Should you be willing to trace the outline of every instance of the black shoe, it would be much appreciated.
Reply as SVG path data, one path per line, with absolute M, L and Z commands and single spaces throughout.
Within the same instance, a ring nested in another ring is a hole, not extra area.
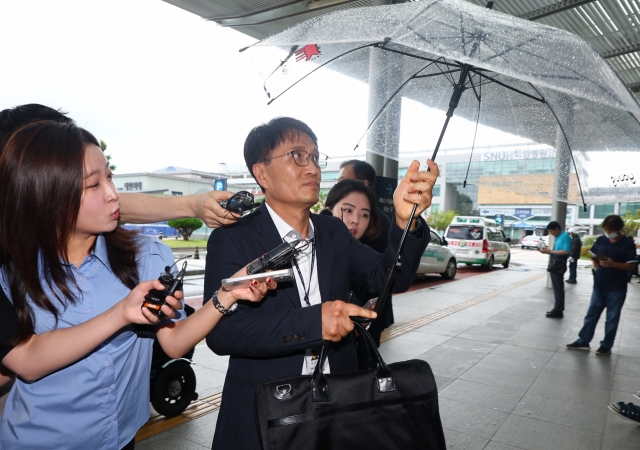
M 549 318 L 563 318 L 563 312 L 561 311 L 555 310 L 551 310 L 546 313 L 546 317 Z
M 577 284 L 577 281 L 575 280 L 565 280 L 565 283 L 572 284 Z
M 577 341 L 570 344 L 568 344 L 565 346 L 569 349 L 576 350 L 585 350 L 589 351 L 590 349 L 590 345 L 588 344 L 578 343 Z
M 601 346 L 600 346 L 596 352 L 596 355 L 610 355 L 611 353 L 611 349 Z
M 619 402 L 608 406 L 609 409 L 624 418 L 640 424 L 640 407 L 631 403 L 627 403 Z

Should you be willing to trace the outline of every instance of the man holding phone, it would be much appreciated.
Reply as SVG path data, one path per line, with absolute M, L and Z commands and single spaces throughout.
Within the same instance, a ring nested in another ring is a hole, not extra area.
M 566 271 L 566 263 L 568 259 L 572 243 L 571 238 L 567 233 L 563 231 L 560 225 L 557 221 L 552 221 L 547 226 L 548 233 L 555 238 L 553 251 L 546 247 L 541 248 L 539 252 L 550 255 L 550 261 L 548 269 L 553 286 L 555 302 L 554 303 L 554 308 L 546 313 L 546 318 L 562 318 L 564 309 L 565 298 L 564 285 L 564 274 Z
M 613 346 L 621 314 L 621 310 L 626 298 L 628 271 L 633 270 L 638 261 L 633 243 L 621 233 L 625 223 L 619 215 L 610 215 L 603 220 L 602 227 L 606 235 L 598 237 L 590 251 L 595 270 L 593 291 L 589 308 L 577 340 L 571 344 L 567 344 L 567 348 L 575 350 L 590 350 L 589 344 L 594 335 L 597 324 L 602 312 L 606 309 L 605 337 L 597 351 L 596 355 L 609 355 Z

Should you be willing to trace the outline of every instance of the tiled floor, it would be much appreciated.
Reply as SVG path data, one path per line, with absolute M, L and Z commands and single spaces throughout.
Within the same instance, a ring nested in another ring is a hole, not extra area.
M 587 269 L 580 269 L 578 285 L 567 285 L 565 318 L 560 320 L 544 318 L 544 312 L 551 308 L 553 296 L 544 279 L 532 282 L 383 343 L 380 351 L 387 362 L 418 358 L 428 361 L 436 376 L 440 392 L 440 408 L 449 450 L 594 450 L 598 449 L 625 450 L 640 449 L 640 427 L 618 417 L 605 407 L 612 402 L 634 400 L 631 393 L 640 389 L 640 284 L 631 283 L 612 356 L 595 356 L 598 341 L 592 342 L 592 352 L 570 351 L 564 346 L 577 338 L 591 294 L 591 275 Z M 394 308 L 398 325 L 531 277 L 542 270 L 535 268 L 529 271 L 504 270 L 394 297 Z M 218 413 L 213 413 L 139 443 L 137 449 L 146 450 L 210 448 Z M 199 393 L 204 396 L 221 388 L 228 359 L 211 354 L 205 346 L 197 350 Z M 595 340 L 603 337 L 603 323 L 599 323 Z

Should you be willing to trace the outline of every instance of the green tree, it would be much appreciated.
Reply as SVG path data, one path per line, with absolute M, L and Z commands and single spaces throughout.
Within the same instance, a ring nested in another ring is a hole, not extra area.
M 427 218 L 427 222 L 429 226 L 433 229 L 437 231 L 444 231 L 449 226 L 456 214 L 456 211 L 440 211 L 431 212 Z
M 203 226 L 203 222 L 197 218 L 185 218 L 183 219 L 179 219 L 171 220 L 167 221 L 167 225 L 177 230 L 181 237 L 185 240 L 189 240 L 193 232 L 193 231 L 197 230 Z
M 638 210 L 635 215 L 632 215 L 630 211 L 627 211 L 625 217 L 623 218 L 625 225 L 623 229 L 623 233 L 628 236 L 633 236 L 633 237 L 637 236 L 638 231 L 640 228 L 640 210 Z
M 472 198 L 468 195 L 463 193 L 458 193 L 456 200 L 456 205 L 455 212 L 459 215 L 478 215 L 478 210 L 473 210 L 473 202 Z
M 106 152 L 107 146 L 107 145 L 105 141 L 101 139 L 100 140 L 100 147 L 104 154 L 105 150 Z M 115 171 L 116 167 L 116 165 L 111 164 L 109 166 L 111 171 Z M 105 154 L 106 158 L 107 159 L 109 163 L 111 162 L 111 155 Z
M 328 190 L 324 189 L 319 192 L 319 198 L 317 203 L 310 208 L 312 212 L 317 214 L 325 208 L 325 206 L 324 205 L 328 194 Z

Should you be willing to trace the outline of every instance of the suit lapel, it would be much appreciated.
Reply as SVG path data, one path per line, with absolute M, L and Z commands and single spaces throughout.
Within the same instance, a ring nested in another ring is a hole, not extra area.
M 253 214 L 257 214 L 253 222 L 255 227 L 255 231 L 260 235 L 259 243 L 265 253 L 271 251 L 283 242 L 267 208 L 265 203 L 263 202 L 256 210 Z M 296 283 L 294 280 L 290 286 L 285 289 L 277 289 L 284 291 L 287 295 L 295 308 L 301 308 L 300 298 Z
M 314 225 L 315 240 L 317 264 L 318 282 L 321 295 L 321 301 L 324 302 L 329 300 L 331 288 L 331 276 L 332 272 L 331 268 L 333 259 L 333 247 L 331 244 L 331 237 L 326 231 L 317 226 L 315 219 L 315 215 L 311 213 L 311 219 Z

